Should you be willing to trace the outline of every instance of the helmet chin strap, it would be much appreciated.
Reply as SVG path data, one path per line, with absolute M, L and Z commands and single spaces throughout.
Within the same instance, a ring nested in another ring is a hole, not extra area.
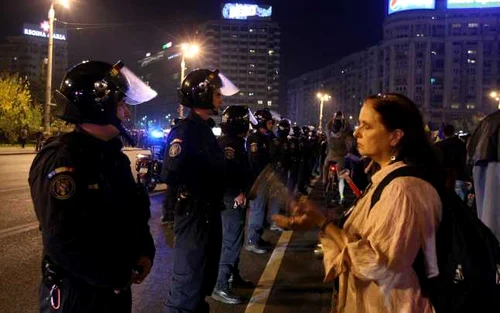
M 137 146 L 135 141 L 131 136 L 127 130 L 126 130 L 122 124 L 122 122 L 116 117 L 114 117 L 111 122 L 111 125 L 115 126 L 119 131 L 120 135 L 124 137 L 129 144 L 133 147 Z

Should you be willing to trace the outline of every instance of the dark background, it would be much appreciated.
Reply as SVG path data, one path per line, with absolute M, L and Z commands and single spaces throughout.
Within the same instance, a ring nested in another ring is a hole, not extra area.
M 70 10 L 56 5 L 57 27 L 62 27 L 61 22 L 85 24 L 67 24 L 69 48 L 69 64 L 73 64 L 85 59 L 98 59 L 110 62 L 122 59 L 132 68 L 136 68 L 136 61 L 144 56 L 146 52 L 159 51 L 162 43 L 173 40 L 178 42 L 194 36 L 194 29 L 198 23 L 211 19 L 219 19 L 222 1 L 214 0 L 128 0 L 72 0 Z M 273 6 L 273 19 L 280 24 L 282 32 L 282 73 L 285 80 L 332 63 L 342 57 L 370 46 L 381 40 L 383 19 L 386 14 L 386 0 L 320 0 L 316 1 L 292 0 L 271 0 L 267 1 L 240 1 L 238 2 L 268 4 Z M 0 16 L 0 40 L 4 40 L 7 35 L 21 35 L 23 22 L 37 24 L 47 18 L 47 12 L 51 3 L 47 0 L 3 0 Z

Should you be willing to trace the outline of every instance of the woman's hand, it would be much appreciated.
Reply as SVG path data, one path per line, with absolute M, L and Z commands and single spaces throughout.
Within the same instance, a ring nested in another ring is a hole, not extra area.
M 326 219 L 324 214 L 319 207 L 308 201 L 304 201 L 295 205 L 292 210 L 292 214 L 289 218 L 283 215 L 273 215 L 272 219 L 278 226 L 286 229 L 299 230 L 309 230 L 321 225 Z

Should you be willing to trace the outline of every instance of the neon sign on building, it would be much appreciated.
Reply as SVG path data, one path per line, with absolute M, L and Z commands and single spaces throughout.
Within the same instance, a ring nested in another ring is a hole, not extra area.
M 267 18 L 271 17 L 272 13 L 272 6 L 267 6 L 252 4 L 229 3 L 225 3 L 222 9 L 222 16 L 226 19 L 247 19 L 248 17 Z
M 24 24 L 23 33 L 24 35 L 44 38 L 48 38 L 49 36 L 48 28 L 46 23 L 41 23 L 40 25 L 30 24 Z M 65 29 L 59 29 L 61 30 L 56 30 L 53 35 L 53 39 L 59 40 L 66 41 L 67 34 Z
M 435 0 L 389 0 L 388 13 L 388 14 L 392 14 L 397 12 L 410 10 L 423 9 L 434 9 L 435 7 Z

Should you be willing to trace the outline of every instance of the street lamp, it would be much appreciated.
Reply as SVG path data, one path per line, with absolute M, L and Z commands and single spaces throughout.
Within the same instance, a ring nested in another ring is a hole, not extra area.
M 322 131 L 323 110 L 323 108 L 324 101 L 327 101 L 331 99 L 331 96 L 325 93 L 325 94 L 318 92 L 317 95 L 317 97 L 320 101 L 320 108 L 319 123 L 318 130 L 321 131 Z
M 490 93 L 490 97 L 494 99 L 498 102 L 498 108 L 500 111 L 500 93 L 496 92 L 498 91 L 494 91 Z
M 46 91 L 45 97 L 44 116 L 45 131 L 50 134 L 50 110 L 51 100 L 52 78 L 53 56 L 53 45 L 54 25 L 55 15 L 54 4 L 59 4 L 66 8 L 70 7 L 69 6 L 69 0 L 52 0 L 50 8 L 48 12 L 49 24 L 49 36 L 48 49 L 47 68 Z
M 181 70 L 180 81 L 181 87 L 185 76 L 185 72 L 186 68 L 185 63 L 185 58 L 189 58 L 193 57 L 199 53 L 199 47 L 197 44 L 189 43 L 183 43 L 180 45 L 181 49 Z M 183 110 L 183 106 L 179 103 L 179 117 L 182 118 L 184 114 Z

